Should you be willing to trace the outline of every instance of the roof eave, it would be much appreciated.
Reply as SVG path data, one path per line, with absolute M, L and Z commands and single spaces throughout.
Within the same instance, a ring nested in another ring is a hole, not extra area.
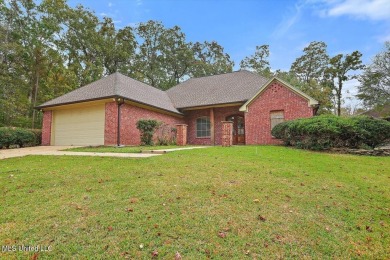
M 67 105 L 76 104 L 81 103 L 94 101 L 107 99 L 110 98 L 124 98 L 118 95 L 109 95 L 111 96 L 106 96 L 97 98 L 89 99 L 78 100 L 69 102 L 61 102 L 61 103 L 45 105 L 43 104 L 39 106 L 34 107 L 34 109 L 40 110 L 46 108 L 62 106 Z
M 240 100 L 242 101 L 237 101 L 222 103 L 215 103 L 203 105 L 192 106 L 184 107 L 176 107 L 176 108 L 184 111 L 185 110 L 194 110 L 206 108 L 215 107 L 232 106 L 238 105 L 237 106 L 241 105 L 248 100 Z
M 147 106 L 160 110 L 175 114 L 182 116 L 184 114 L 178 111 L 174 111 L 155 106 L 138 101 L 125 97 L 121 95 L 110 95 L 112 96 L 108 96 L 97 98 L 91 99 L 81 100 L 70 102 L 61 103 L 50 105 L 43 105 L 34 107 L 34 109 L 38 109 L 40 110 L 46 108 L 62 106 L 66 105 L 77 104 L 81 103 L 94 101 L 107 99 L 112 98 L 122 98 L 129 101 Z

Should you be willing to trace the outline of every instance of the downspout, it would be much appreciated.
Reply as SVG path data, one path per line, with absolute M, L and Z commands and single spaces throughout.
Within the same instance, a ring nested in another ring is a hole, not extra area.
M 121 109 L 120 109 L 121 107 L 124 103 L 124 99 L 119 97 L 116 100 L 118 106 L 117 115 L 118 120 L 117 127 L 117 146 L 119 147 L 121 146 L 120 141 L 120 136 L 121 132 L 120 134 L 121 118 Z

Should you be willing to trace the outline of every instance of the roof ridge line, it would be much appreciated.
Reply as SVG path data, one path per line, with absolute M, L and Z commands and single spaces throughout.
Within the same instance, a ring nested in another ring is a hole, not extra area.
M 117 72 L 115 72 L 114 77 L 114 95 L 118 96 L 120 94 L 116 91 L 118 91 L 118 86 L 117 88 L 118 81 L 118 77 L 119 73 Z

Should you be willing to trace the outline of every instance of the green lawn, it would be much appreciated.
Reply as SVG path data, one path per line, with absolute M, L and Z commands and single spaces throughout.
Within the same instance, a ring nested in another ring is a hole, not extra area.
M 58 156 L 31 156 L 0 161 L 0 245 L 37 245 L 50 246 L 51 251 L 39 253 L 38 259 L 87 259 L 93 256 L 97 259 L 151 258 L 154 250 L 160 259 L 173 259 L 176 252 L 180 252 L 184 259 L 300 258 L 329 259 L 361 258 L 370 259 L 388 259 L 390 255 L 390 189 L 390 158 L 317 153 L 280 147 L 264 146 L 239 146 L 227 148 L 218 147 L 181 151 L 144 159 Z M 21 252 L 1 252 L 0 258 L 15 258 L 26 259 L 34 254 Z
M 92 146 L 73 148 L 67 149 L 64 151 L 85 152 L 92 152 L 113 153 L 140 153 L 144 150 L 161 150 L 177 148 L 183 148 L 183 146 L 170 145 L 168 146 L 126 146 L 122 147 L 108 146 Z M 187 147 L 192 147 L 190 146 L 184 146 Z

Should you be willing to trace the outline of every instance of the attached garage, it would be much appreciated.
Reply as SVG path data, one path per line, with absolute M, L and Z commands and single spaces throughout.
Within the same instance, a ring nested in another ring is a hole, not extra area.
M 87 106 L 64 109 L 53 110 L 52 119 L 52 126 L 51 145 L 104 145 L 105 108 L 105 104 L 98 104 L 100 105 Z

